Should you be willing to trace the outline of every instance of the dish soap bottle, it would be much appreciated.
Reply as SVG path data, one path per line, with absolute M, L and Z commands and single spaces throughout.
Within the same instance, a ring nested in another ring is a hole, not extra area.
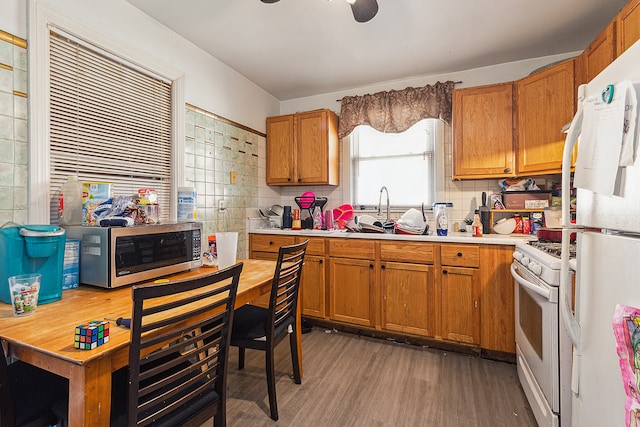
M 474 216 L 472 224 L 473 237 L 482 237 L 483 233 L 483 226 L 481 221 L 480 218 L 479 210 L 475 210 L 474 212 Z
M 436 226 L 437 236 L 447 236 L 448 232 L 448 224 L 447 207 L 448 203 L 434 203 L 434 209 Z

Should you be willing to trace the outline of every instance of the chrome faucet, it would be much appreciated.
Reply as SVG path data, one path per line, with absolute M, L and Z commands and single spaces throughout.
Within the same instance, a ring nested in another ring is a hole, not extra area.
M 382 187 L 380 191 L 379 201 L 377 214 L 381 216 L 381 206 L 382 194 L 384 190 L 386 193 L 386 223 L 390 222 L 389 199 L 389 194 L 388 190 L 386 186 L 382 186 Z

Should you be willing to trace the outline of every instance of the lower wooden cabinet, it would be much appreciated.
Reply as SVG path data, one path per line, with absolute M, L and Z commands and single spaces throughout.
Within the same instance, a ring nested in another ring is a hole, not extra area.
M 402 333 L 419 335 L 431 337 L 435 335 L 435 317 L 436 307 L 435 296 L 434 267 L 430 265 L 423 265 L 407 263 L 389 262 L 382 262 L 381 267 L 382 316 L 382 328 L 388 330 Z
M 442 267 L 441 274 L 441 332 L 443 338 L 450 340 L 473 344 L 480 344 L 480 293 L 479 270 L 472 268 L 450 267 Z
M 300 292 L 302 315 L 324 319 L 326 315 L 325 301 L 326 295 L 325 291 L 326 287 L 325 261 L 324 256 L 310 255 L 305 255 L 304 264 L 301 279 L 301 288 Z
M 374 261 L 361 259 L 337 258 L 331 257 L 330 262 L 329 274 L 330 297 L 330 319 L 357 325 L 373 327 L 375 323 L 374 309 L 375 305 L 373 298 L 375 281 L 374 266 Z
M 426 337 L 478 347 L 496 353 L 515 354 L 513 281 L 509 270 L 514 246 L 486 244 L 417 242 L 385 240 L 309 237 L 301 284 L 301 309 L 304 316 L 357 327 L 363 330 L 376 330 L 405 336 Z M 276 259 L 279 245 L 301 242 L 308 237 L 251 234 L 251 258 Z

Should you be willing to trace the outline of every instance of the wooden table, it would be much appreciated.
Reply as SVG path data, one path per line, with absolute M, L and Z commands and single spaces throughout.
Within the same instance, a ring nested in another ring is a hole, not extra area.
M 131 330 L 117 326 L 111 321 L 109 342 L 92 350 L 76 350 L 73 344 L 75 327 L 89 322 L 106 318 L 131 317 L 132 310 L 131 287 L 108 289 L 86 286 L 81 286 L 77 289 L 65 291 L 60 301 L 36 307 L 36 313 L 27 317 L 14 317 L 11 304 L 0 304 L 0 338 L 8 344 L 9 354 L 19 359 L 69 379 L 69 426 L 109 426 L 110 413 L 111 373 L 127 365 Z M 276 262 L 264 260 L 242 259 L 244 266 L 239 283 L 236 307 L 243 305 L 270 291 Z M 211 272 L 211 267 L 202 268 L 169 276 L 169 280 L 188 278 Z M 298 309 L 298 335 L 301 329 Z M 299 348 L 300 367 L 302 358 Z

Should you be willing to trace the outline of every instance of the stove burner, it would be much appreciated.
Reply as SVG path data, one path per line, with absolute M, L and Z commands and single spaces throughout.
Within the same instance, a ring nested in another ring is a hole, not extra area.
M 528 244 L 535 248 L 543 251 L 557 258 L 561 258 L 562 248 L 562 244 L 559 242 L 543 241 L 537 240 L 539 241 L 529 241 Z M 570 258 L 576 258 L 576 247 L 575 243 L 570 243 L 569 247 L 570 251 Z

